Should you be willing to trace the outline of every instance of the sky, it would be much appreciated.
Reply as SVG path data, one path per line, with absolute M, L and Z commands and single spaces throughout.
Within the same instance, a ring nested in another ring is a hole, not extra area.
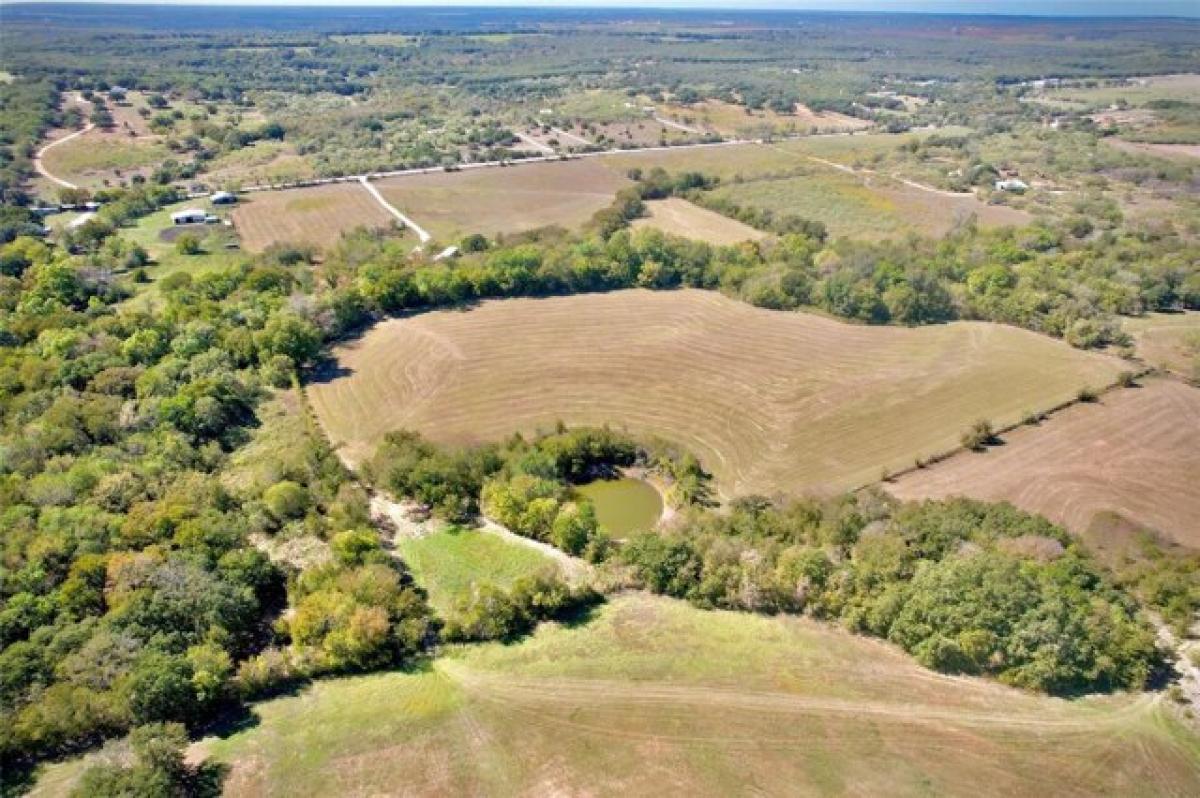
M 588 7 L 642 7 L 776 9 L 925 13 L 964 13 L 1032 15 L 1139 16 L 1160 15 L 1200 17 L 1200 0 L 440 0 L 352 0 L 340 3 L 327 0 L 117 0 L 124 3 L 147 4 L 209 5 L 345 6 L 350 5 L 395 6 L 413 5 L 424 6 L 455 5 L 459 6 Z M 39 0 L 43 2 L 103 2 L 107 0 Z

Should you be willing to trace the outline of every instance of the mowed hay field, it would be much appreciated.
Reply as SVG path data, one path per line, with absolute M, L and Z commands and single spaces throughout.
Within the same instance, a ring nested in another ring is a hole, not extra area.
M 1128 523 L 1158 532 L 1177 544 L 1200 549 L 1200 390 L 1167 379 L 1151 379 L 1141 387 L 1107 393 L 1098 404 L 1080 404 L 1055 415 L 1038 426 L 1023 427 L 1004 435 L 1005 445 L 979 453 L 963 453 L 928 468 L 905 475 L 888 487 L 892 493 L 903 499 L 936 498 L 958 495 L 990 500 L 1006 500 L 1083 534 L 1097 521 L 1116 513 Z
M 622 174 L 631 168 L 650 169 L 660 166 L 669 172 L 698 171 L 730 183 L 739 178 L 782 177 L 799 167 L 817 164 L 814 158 L 849 166 L 870 166 L 877 159 L 894 151 L 908 141 L 937 133 L 944 135 L 965 135 L 971 131 L 960 127 L 947 127 L 936 131 L 901 134 L 863 133 L 851 135 L 811 136 L 762 144 L 756 143 L 739 143 L 692 148 L 658 149 L 607 154 L 598 159 L 607 167 Z
M 1150 313 L 1142 317 L 1123 320 L 1123 327 L 1134 338 L 1137 355 L 1152 366 L 1173 372 L 1185 378 L 1200 383 L 1200 311 L 1178 313 Z
M 989 205 L 973 196 L 926 190 L 877 174 L 855 174 L 815 163 L 802 174 L 780 179 L 758 180 L 719 187 L 714 193 L 739 205 L 763 208 L 823 222 L 832 235 L 871 239 L 900 238 L 911 232 L 940 237 L 974 216 L 982 227 L 1028 224 L 1032 219 L 1026 212 L 1000 205 Z
M 343 233 L 360 226 L 382 228 L 391 227 L 395 219 L 358 183 L 341 183 L 285 190 L 258 192 L 241 197 L 232 219 L 245 248 L 251 251 L 260 251 L 275 243 L 306 244 L 326 248 L 335 243 Z
M 800 163 L 795 154 L 789 151 L 752 143 L 741 143 L 690 148 L 639 150 L 604 155 L 594 159 L 611 171 L 622 176 L 634 168 L 646 171 L 659 166 L 670 173 L 696 171 L 728 181 L 738 176 L 751 177 L 779 173 L 794 167 Z
M 473 310 L 446 310 L 382 322 L 361 338 L 334 351 L 344 375 L 316 380 L 308 388 L 313 405 L 331 439 L 352 463 L 368 457 L 386 431 L 410 427 L 444 443 L 473 443 L 551 427 L 559 419 L 569 424 L 611 424 L 638 434 L 655 434 L 688 447 L 714 473 L 723 495 L 843 489 L 877 479 L 883 467 L 894 470 L 957 445 L 961 432 L 980 417 L 1000 424 L 1072 397 L 1081 386 L 1108 384 L 1123 367 L 1118 359 L 1083 352 L 1027 331 L 984 323 L 958 323 L 914 329 L 850 325 L 811 314 L 767 311 L 701 289 L 666 292 L 634 290 L 603 294 L 484 302 Z
M 747 241 L 755 241 L 764 237 L 764 233 L 738 221 L 698 206 L 684 199 L 674 197 L 646 202 L 646 216 L 633 221 L 633 228 L 652 227 L 671 234 L 704 241 L 717 245 L 729 245 Z
M 451 242 L 468 233 L 496 234 L 517 232 L 553 225 L 573 229 L 588 221 L 595 212 L 610 205 L 618 189 L 631 184 L 624 177 L 604 168 L 592 158 L 572 161 L 527 164 L 504 168 L 488 168 L 383 179 L 374 184 L 387 200 L 443 242 Z
M 1035 696 L 977 679 L 944 677 L 922 669 L 896 648 L 801 619 L 700 611 L 670 599 L 628 593 L 601 607 L 590 621 L 573 629 L 548 623 L 520 644 L 493 644 L 452 651 L 425 669 L 322 681 L 300 694 L 255 705 L 258 722 L 223 739 L 207 738 L 193 752 L 230 765 L 225 791 L 229 796 L 390 795 L 938 795 L 1185 796 L 1200 792 L 1200 749 L 1157 697 L 1143 694 L 1067 701 Z

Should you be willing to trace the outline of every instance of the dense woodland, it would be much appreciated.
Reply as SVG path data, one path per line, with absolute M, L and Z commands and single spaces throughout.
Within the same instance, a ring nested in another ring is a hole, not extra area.
M 831 238 L 820 223 L 722 201 L 712 175 L 645 172 L 582 231 L 549 230 L 460 241 L 461 258 L 433 264 L 401 236 L 357 230 L 327 252 L 282 245 L 223 269 L 165 274 L 125 232 L 131 222 L 175 201 L 206 160 L 262 140 L 285 141 L 318 156 L 321 173 L 454 160 L 508 145 L 505 107 L 588 87 L 720 99 L 785 110 L 798 101 L 860 115 L 883 75 L 932 102 L 904 123 L 977 123 L 993 145 L 1038 116 L 1020 102 L 1019 80 L 1052 75 L 1122 75 L 1195 69 L 1194 26 L 1152 22 L 1076 35 L 1049 23 L 1020 31 L 1000 57 L 995 42 L 858 20 L 783 31 L 768 14 L 732 31 L 665 36 L 647 21 L 617 33 L 580 11 L 510 25 L 519 42 L 426 26 L 409 44 L 379 44 L 358 35 L 397 28 L 397 17 L 365 15 L 353 31 L 298 14 L 291 34 L 267 32 L 247 8 L 229 12 L 239 25 L 163 36 L 180 18 L 146 17 L 146 36 L 124 35 L 129 20 L 110 7 L 88 25 L 43 25 L 20 13 L 5 19 L 3 67 L 19 77 L 0 84 L 0 722 L 0 766 L 9 773 L 131 732 L 132 763 L 89 770 L 80 794 L 212 793 L 218 776 L 181 758 L 187 736 L 237 717 L 247 703 L 325 675 L 409 666 L 442 644 L 516 638 L 546 619 L 575 617 L 603 598 L 596 589 L 537 574 L 504 589 L 483 585 L 444 618 L 436 615 L 368 516 L 368 488 L 417 500 L 448 521 L 467 524 L 481 515 L 598 565 L 610 587 L 636 586 L 711 608 L 808 615 L 896 643 L 929 667 L 1061 695 L 1146 687 L 1163 673 L 1145 606 L 1183 630 L 1200 606 L 1200 563 L 1146 545 L 1146 557 L 1113 573 L 1061 529 L 1010 507 L 962 501 L 902 506 L 872 491 L 820 501 L 744 497 L 716 510 L 702 464 L 668 442 L 631 440 L 607 430 L 565 430 L 464 451 L 440 448 L 407 431 L 391 434 L 361 475 L 350 474 L 314 427 L 302 438 L 300 459 L 279 464 L 268 486 L 231 478 L 235 461 L 261 429 L 263 404 L 322 371 L 329 346 L 385 316 L 502 297 L 685 286 L 715 290 L 782 312 L 813 308 L 857 323 L 910 325 L 978 318 L 1016 325 L 1087 347 L 1126 345 L 1120 316 L 1200 307 L 1200 249 L 1189 226 L 1128 224 L 1098 186 L 1095 199 L 1021 229 L 984 230 L 967 223 L 944 238 L 867 242 Z M 227 117 L 156 120 L 181 146 L 151 179 L 94 193 L 104 204 L 96 218 L 55 240 L 44 240 L 28 186 L 31 156 L 47 128 L 79 124 L 61 106 L 62 90 L 109 91 L 113 85 L 272 111 L 250 130 Z M 571 485 L 635 462 L 662 476 L 683 519 L 668 532 L 613 541 Z M 722 248 L 628 225 L 651 199 L 678 195 L 773 234 L 762 242 Z M 978 141 L 931 138 L 888 156 L 910 164 L 957 158 L 966 185 L 985 185 L 994 176 Z M 1191 187 L 1195 170 L 1113 155 L 1099 166 L 1126 183 Z M 327 542 L 332 558 L 303 567 L 267 555 L 268 543 L 298 533 Z M 355 118 L 303 114 L 304 104 L 336 97 L 374 104 Z M 389 111 L 377 99 L 398 80 L 411 84 Z M 1080 148 L 1047 159 L 1070 173 Z M 813 77 L 800 92 L 791 69 Z M 1095 145 L 1094 130 L 1068 134 Z M 843 57 L 849 40 L 862 58 Z

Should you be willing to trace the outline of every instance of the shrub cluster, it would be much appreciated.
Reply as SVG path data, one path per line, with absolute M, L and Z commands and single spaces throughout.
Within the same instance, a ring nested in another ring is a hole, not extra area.
M 566 619 L 578 614 L 599 601 L 600 595 L 587 586 L 573 588 L 552 572 L 518 578 L 507 591 L 486 583 L 476 587 L 471 595 L 461 599 L 443 630 L 444 639 L 451 642 L 466 642 L 513 639 L 529 632 L 541 621 Z

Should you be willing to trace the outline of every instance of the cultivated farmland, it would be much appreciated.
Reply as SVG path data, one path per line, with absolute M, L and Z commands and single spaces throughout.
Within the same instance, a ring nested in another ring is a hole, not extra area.
M 395 219 L 362 187 L 355 182 L 251 194 L 242 198 L 231 217 L 246 249 L 258 252 L 275 243 L 308 244 L 323 248 L 334 244 L 343 233 L 360 226 L 379 228 L 391 227 Z
M 232 766 L 223 790 L 229 795 L 728 795 L 741 794 L 980 795 L 1053 794 L 1186 795 L 1200 790 L 1200 749 L 1158 701 L 1146 695 L 1064 701 L 1031 695 L 983 681 L 934 675 L 894 648 L 800 618 L 768 618 L 724 612 L 702 612 L 675 601 L 636 594 L 618 597 L 581 628 L 546 625 L 519 645 L 492 644 L 454 651 L 423 669 L 319 682 L 302 693 L 255 706 L 256 722 L 225 738 L 208 738 L 193 748 Z M 68 782 L 66 769 L 48 772 L 45 784 Z
M 763 238 L 763 233 L 747 225 L 696 205 L 680 198 L 670 198 L 646 203 L 647 216 L 633 221 L 633 228 L 652 227 L 668 233 L 704 241 L 718 245 L 729 245 Z
M 568 162 L 552 162 L 522 165 L 510 168 L 492 168 L 402 177 L 382 180 L 375 184 L 385 198 L 440 240 L 450 242 L 467 233 L 499 234 L 515 232 L 553 225 L 574 229 L 589 220 L 594 213 L 610 204 L 617 190 L 628 184 L 625 179 L 590 159 Z
M 907 499 L 965 496 L 993 501 L 1007 500 L 1028 511 L 1038 513 L 1083 535 L 1098 517 L 1117 514 L 1133 525 L 1154 530 L 1176 543 L 1200 549 L 1200 407 L 1200 391 L 1177 382 L 1161 379 L 1148 381 L 1143 387 L 1106 394 L 1098 404 L 1081 404 L 1054 415 L 1040 425 L 1020 428 L 1004 435 L 1005 445 L 979 453 L 963 453 L 931 467 L 905 475 L 888 489 L 898 496 Z
M 789 151 L 752 143 L 726 145 L 698 148 L 638 151 L 608 155 L 599 159 L 605 167 L 622 175 L 634 168 L 645 170 L 660 167 L 670 172 L 697 171 L 728 181 L 740 176 L 749 177 L 781 173 L 796 166 L 801 161 Z
M 1034 333 L 997 325 L 965 322 L 913 329 L 849 325 L 809 314 L 766 311 L 705 291 L 634 292 L 486 302 L 471 311 L 439 311 L 381 323 L 360 339 L 335 350 L 345 375 L 317 381 L 309 387 L 312 403 L 331 438 L 352 462 L 368 457 L 385 431 L 414 428 L 441 442 L 462 443 L 499 439 L 513 432 L 549 428 L 559 419 L 571 424 L 612 424 L 639 434 L 655 434 L 689 447 L 716 476 L 723 495 L 833 490 L 877 479 L 882 468 L 897 469 L 957 445 L 961 431 L 979 418 L 1002 423 L 1072 397 L 1082 385 L 1105 385 L 1122 369 L 1117 359 L 1082 352 Z

